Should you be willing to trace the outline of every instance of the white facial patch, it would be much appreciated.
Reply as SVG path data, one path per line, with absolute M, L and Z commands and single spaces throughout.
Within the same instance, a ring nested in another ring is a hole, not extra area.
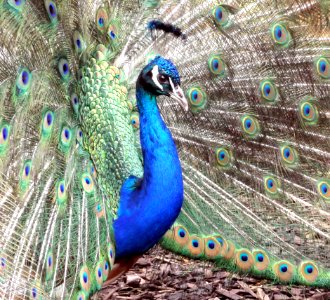
M 163 86 L 159 83 L 158 78 L 159 72 L 159 68 L 156 64 L 156 66 L 154 66 L 151 72 L 152 72 L 152 79 L 156 86 L 157 86 L 162 90 L 163 90 Z
M 175 92 L 175 88 L 171 78 L 169 78 L 169 81 L 173 92 Z

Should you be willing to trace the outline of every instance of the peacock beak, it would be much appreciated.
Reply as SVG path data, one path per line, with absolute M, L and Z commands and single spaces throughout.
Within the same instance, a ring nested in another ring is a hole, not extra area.
M 187 112 L 188 110 L 188 102 L 185 96 L 183 91 L 179 85 L 175 86 L 174 85 L 171 79 L 169 77 L 170 83 L 172 90 L 173 91 L 169 92 L 170 97 L 178 102 L 181 107 Z

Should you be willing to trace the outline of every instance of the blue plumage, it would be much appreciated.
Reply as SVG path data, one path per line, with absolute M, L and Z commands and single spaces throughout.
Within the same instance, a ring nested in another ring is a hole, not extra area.
M 156 57 L 142 72 L 137 84 L 137 102 L 140 115 L 140 135 L 144 164 L 144 176 L 143 180 L 130 176 L 122 186 L 118 217 L 114 224 L 114 229 L 116 245 L 116 259 L 141 254 L 156 244 L 173 223 L 179 214 L 183 200 L 183 183 L 181 167 L 176 148 L 170 132 L 163 121 L 158 108 L 155 95 L 151 91 L 154 83 L 149 70 L 158 65 L 161 74 L 169 76 L 177 84 L 181 83 L 177 70 L 171 62 L 160 57 Z M 164 92 L 171 88 L 163 84 Z

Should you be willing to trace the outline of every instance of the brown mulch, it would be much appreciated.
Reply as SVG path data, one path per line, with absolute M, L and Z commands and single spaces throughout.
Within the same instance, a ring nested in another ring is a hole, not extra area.
M 299 286 L 286 286 L 273 284 L 268 281 L 230 273 L 222 270 L 218 270 L 214 269 L 212 264 L 201 261 L 188 259 L 171 253 L 157 246 L 148 253 L 138 260 L 134 267 L 117 281 L 112 284 L 105 287 L 92 298 L 94 300 L 123 299 L 162 299 L 175 300 L 188 299 L 195 300 L 206 299 L 210 300 L 227 299 L 235 300 L 246 299 L 272 300 L 301 299 L 326 300 L 330 299 L 330 292 L 325 290 L 314 288 Z

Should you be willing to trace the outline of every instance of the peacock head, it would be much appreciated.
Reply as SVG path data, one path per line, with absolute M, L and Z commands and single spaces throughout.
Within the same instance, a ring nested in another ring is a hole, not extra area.
M 171 61 L 164 58 L 160 56 L 156 56 L 141 72 L 138 79 L 137 84 L 144 88 L 143 89 L 156 96 L 163 95 L 168 96 L 177 101 L 186 112 L 188 109 L 188 103 L 186 98 L 180 86 L 180 77 L 177 69 Z

